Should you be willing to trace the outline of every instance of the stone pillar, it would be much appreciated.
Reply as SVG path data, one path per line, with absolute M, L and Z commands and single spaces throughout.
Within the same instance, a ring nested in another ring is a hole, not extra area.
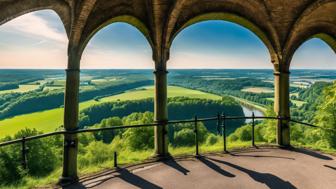
M 64 114 L 64 129 L 67 131 L 74 131 L 78 129 L 78 121 L 79 91 L 80 75 L 79 68 L 73 68 L 75 67 L 79 67 L 79 61 L 78 57 L 73 57 L 69 56 L 69 65 L 66 71 L 66 82 L 65 91 Z M 60 184 L 66 184 L 64 183 L 74 182 L 78 180 L 77 171 L 77 163 L 78 141 L 77 134 L 66 134 L 64 137 L 64 141 L 63 164 L 63 171 L 62 176 L 60 179 Z M 78 65 L 78 66 L 70 66 L 72 65 Z
M 163 157 L 168 156 L 168 131 L 166 122 L 168 121 L 167 95 L 167 76 L 168 72 L 164 69 L 156 69 L 156 71 L 154 71 L 155 79 L 155 88 L 154 109 L 154 118 L 156 122 L 160 124 L 159 126 L 155 127 L 155 152 L 158 157 Z
M 274 75 L 275 76 L 274 81 L 274 88 L 275 92 L 274 97 L 274 110 L 276 114 L 282 120 L 278 120 L 277 127 L 277 144 L 281 146 L 286 147 L 290 146 L 290 142 L 289 123 L 288 118 L 290 117 L 290 113 L 289 82 L 289 72 L 275 72 Z

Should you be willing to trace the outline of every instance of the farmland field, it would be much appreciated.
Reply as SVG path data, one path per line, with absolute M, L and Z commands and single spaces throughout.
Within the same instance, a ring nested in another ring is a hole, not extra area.
M 39 88 L 40 86 L 41 85 L 30 84 L 26 84 L 24 85 L 19 85 L 19 88 L 17 89 L 8 90 L 4 90 L 0 91 L 0 94 L 13 93 L 21 93 L 35 90 Z
M 274 92 L 273 89 L 269 88 L 261 87 L 248 87 L 250 88 L 245 88 L 241 91 L 245 92 L 258 93 L 272 93 Z
M 292 100 L 291 98 L 291 102 L 295 104 L 296 106 L 300 107 L 306 103 L 306 102 L 298 100 Z
M 63 107 L 54 109 L 22 115 L 0 121 L 0 139 L 8 135 L 12 135 L 22 129 L 27 128 L 34 128 L 39 131 L 46 132 L 51 132 L 53 131 L 63 124 Z M 98 101 L 91 100 L 80 103 L 80 109 L 83 109 L 95 104 L 119 100 L 121 101 L 130 100 L 135 100 L 147 98 L 152 98 L 154 95 L 154 86 L 149 86 L 140 88 L 117 95 L 112 96 L 103 98 Z M 208 99 L 219 100 L 222 98 L 220 96 L 195 90 L 188 89 L 180 87 L 172 86 L 168 86 L 168 97 L 184 96 L 194 98 L 201 98 Z

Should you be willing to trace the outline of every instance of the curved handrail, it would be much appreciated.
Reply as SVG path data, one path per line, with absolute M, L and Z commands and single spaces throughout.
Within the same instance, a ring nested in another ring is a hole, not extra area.
M 13 140 L 0 143 L 0 147 L 9 145 L 23 142 L 24 141 L 29 141 L 48 137 L 57 135 L 74 134 L 96 132 L 103 131 L 107 131 L 123 129 L 135 128 L 148 127 L 154 127 L 162 125 L 162 123 L 151 123 L 147 124 L 132 125 L 120 126 L 113 126 L 102 128 L 96 128 L 82 129 L 71 131 L 66 131 L 66 130 L 47 133 L 39 135 L 27 137 L 25 137 L 18 139 Z M 280 117 L 264 116 L 228 116 L 223 115 L 219 116 L 206 118 L 201 118 L 197 119 L 197 122 L 199 122 L 214 121 L 220 119 L 229 120 L 250 119 L 265 119 L 278 120 L 282 120 L 284 119 Z M 288 121 L 315 128 L 336 132 L 336 130 L 335 129 L 325 128 L 311 124 L 291 119 L 287 119 Z M 193 123 L 196 121 L 193 119 L 189 119 L 185 120 L 174 120 L 165 122 L 165 124 L 170 125 L 170 124 L 187 123 Z

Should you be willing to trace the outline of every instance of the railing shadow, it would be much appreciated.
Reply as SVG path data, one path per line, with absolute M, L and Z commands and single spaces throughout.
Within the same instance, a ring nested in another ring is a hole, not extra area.
M 296 187 L 289 182 L 282 179 L 272 174 L 266 173 L 261 173 L 242 167 L 225 161 L 212 158 L 207 158 L 207 159 L 229 166 L 238 170 L 244 172 L 250 176 L 251 178 L 260 183 L 267 185 L 269 188 L 274 189 L 296 189 Z
M 126 169 L 122 169 L 118 172 L 121 174 L 116 177 L 118 177 L 130 184 L 131 184 L 140 188 L 157 189 L 163 188 L 159 186 L 144 179 L 130 172 L 130 171 Z
M 300 148 L 296 148 L 292 147 L 293 148 L 289 148 L 289 150 L 299 153 L 311 156 L 312 157 L 317 158 L 323 160 L 332 160 L 334 159 L 330 157 L 322 154 L 320 153 L 315 152 L 307 149 Z
M 285 157 L 279 156 L 263 155 L 252 155 L 242 154 L 230 153 L 231 156 L 241 157 L 245 157 L 258 158 L 273 158 L 282 159 L 295 160 L 295 158 Z
M 176 170 L 180 172 L 185 175 L 187 175 L 190 171 L 182 166 L 172 158 L 168 160 L 161 162 L 168 166 L 175 169 Z
M 218 173 L 224 176 L 229 177 L 235 177 L 235 175 L 222 169 L 221 167 L 212 162 L 206 159 L 208 158 L 201 156 L 198 158 L 200 162 L 201 162 L 208 167 L 212 169 Z
M 84 189 L 93 188 L 102 184 L 112 179 L 119 178 L 126 182 L 127 183 L 139 188 L 154 189 L 159 189 L 163 188 L 159 186 L 146 180 L 141 177 L 134 174 L 128 170 L 126 169 L 120 169 L 115 173 L 117 174 L 113 174 L 107 175 L 103 177 L 85 181 L 85 182 L 76 183 L 68 186 L 62 187 L 64 189 Z
M 331 169 L 336 170 L 336 167 L 334 167 L 329 165 L 325 165 L 323 166 Z

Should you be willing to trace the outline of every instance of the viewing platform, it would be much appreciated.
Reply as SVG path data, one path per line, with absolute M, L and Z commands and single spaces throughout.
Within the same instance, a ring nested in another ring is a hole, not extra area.
M 296 188 L 313 189 L 331 189 L 335 187 L 336 183 L 336 164 L 335 157 L 306 149 L 283 149 L 275 147 L 262 147 L 258 148 L 250 148 L 232 151 L 226 154 L 206 154 L 197 158 L 193 157 L 181 157 L 160 162 L 151 162 L 103 172 L 98 174 L 81 178 L 79 183 L 65 187 L 63 188 L 95 188 L 99 189 L 112 188 L 124 189 L 139 188 L 153 189 L 160 188 L 172 188 L 177 189 L 194 188 L 192 189 L 201 188 L 213 189 L 222 188 L 251 188 L 292 189 Z

